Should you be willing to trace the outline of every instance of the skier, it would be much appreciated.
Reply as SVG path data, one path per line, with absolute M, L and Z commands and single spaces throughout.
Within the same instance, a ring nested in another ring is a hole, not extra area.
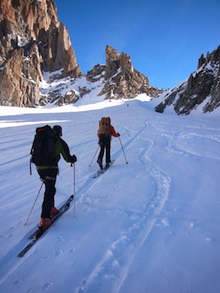
M 60 159 L 60 153 L 66 162 L 76 163 L 77 159 L 75 155 L 70 155 L 69 147 L 65 141 L 61 138 L 62 134 L 62 127 L 56 124 L 53 128 L 56 140 L 54 145 L 54 149 L 53 162 L 50 166 L 36 166 L 39 175 L 45 186 L 44 199 L 42 205 L 42 209 L 40 222 L 40 226 L 44 229 L 51 225 L 51 218 L 59 212 L 54 206 L 54 198 L 56 191 L 55 185 L 56 181 L 56 178 L 58 174 L 58 163 Z
M 99 138 L 98 144 L 100 145 L 100 150 L 97 162 L 102 170 L 103 169 L 103 165 L 102 163 L 105 150 L 106 152 L 106 168 L 108 168 L 110 163 L 111 163 L 110 155 L 111 147 L 111 136 L 118 137 L 121 135 L 118 132 L 117 134 L 114 128 L 111 124 L 111 118 L 109 117 L 103 117 L 100 122 L 99 125 L 99 129 L 97 134 Z

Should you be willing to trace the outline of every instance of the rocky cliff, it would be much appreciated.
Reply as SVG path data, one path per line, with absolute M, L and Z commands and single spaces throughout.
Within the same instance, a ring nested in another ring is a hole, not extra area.
M 51 81 L 50 92 L 45 94 L 45 97 L 51 96 L 49 101 L 47 98 L 47 102 L 55 103 L 57 105 L 62 105 L 70 103 L 74 103 L 88 94 L 93 91 L 97 97 L 101 96 L 105 99 L 120 99 L 124 98 L 129 99 L 135 98 L 138 94 L 145 93 L 153 98 L 165 91 L 150 86 L 148 78 L 136 70 L 134 69 L 129 56 L 123 52 L 120 54 L 113 48 L 109 46 L 106 46 L 106 64 L 104 65 L 97 64 L 83 77 L 76 79 L 67 79 L 60 81 L 61 87 L 53 87 L 52 84 L 55 79 L 60 77 L 56 76 L 50 79 Z M 68 82 L 69 86 L 65 86 Z M 45 103 L 45 100 L 40 102 Z
M 107 97 L 113 96 L 115 98 L 135 98 L 138 94 L 145 93 L 152 97 L 156 96 L 163 91 L 156 88 L 150 86 L 148 78 L 141 73 L 134 69 L 132 64 L 131 59 L 127 54 L 123 52 L 120 55 L 116 50 L 109 46 L 106 46 L 106 71 L 105 78 L 107 81 L 101 93 L 99 94 L 107 94 Z
M 123 52 L 120 54 L 113 48 L 111 46 L 107 46 L 105 51 L 106 55 L 106 66 L 101 66 L 96 65 L 93 69 L 87 73 L 87 79 L 91 81 L 94 80 L 94 76 L 101 76 L 105 78 L 105 83 L 99 95 L 105 95 L 105 98 L 112 98 L 116 99 L 127 98 L 135 98 L 138 94 L 145 93 L 150 96 L 153 97 L 157 96 L 160 93 L 164 91 L 150 86 L 148 78 L 141 73 L 134 69 L 132 64 L 131 59 L 127 54 Z
M 195 109 L 201 104 L 204 113 L 211 112 L 220 106 L 220 46 L 211 53 L 207 53 L 206 57 L 202 54 L 198 61 L 198 65 L 197 70 L 189 76 L 188 80 L 184 82 L 167 93 L 165 99 L 154 109 L 158 112 L 162 113 L 167 106 L 172 106 L 177 114 L 183 114 L 188 115 L 191 111 Z
M 78 77 L 82 75 L 80 68 L 77 64 L 75 55 L 69 37 L 68 32 L 64 25 L 58 22 L 56 7 L 52 0 L 1 0 L 0 3 L 0 104 L 10 106 L 19 106 L 32 107 L 38 104 L 41 98 L 40 89 L 40 81 L 42 81 L 42 71 L 48 71 L 53 72 L 58 70 L 62 71 L 61 77 L 69 76 L 74 77 Z
M 77 63 L 74 51 L 72 47 L 66 27 L 58 21 L 55 3 L 51 0 L 0 0 L 0 105 L 8 106 L 33 107 L 50 103 L 61 105 L 74 103 L 93 90 L 96 97 L 101 96 L 108 99 L 134 98 L 139 94 L 145 93 L 151 97 L 157 97 L 163 90 L 151 86 L 147 77 L 133 68 L 131 59 L 125 52 L 119 53 L 110 46 L 106 46 L 106 64 L 97 64 L 84 76 Z M 220 47 L 213 52 L 199 58 L 197 71 L 191 74 L 187 81 L 166 92 L 164 100 L 154 109 L 162 113 L 167 106 L 173 107 L 177 114 L 188 114 L 199 105 L 202 105 L 204 112 L 210 112 L 220 106 Z
M 54 88 L 52 84 L 55 79 L 62 84 L 65 78 L 71 79 L 70 83 L 73 84 L 77 83 L 76 79 L 83 76 L 77 62 L 69 37 L 67 29 L 58 20 L 55 3 L 51 0 L 1 0 L 0 5 L 0 105 L 27 107 L 33 107 L 37 105 L 44 105 L 51 102 L 61 105 L 68 103 L 73 103 L 90 91 L 91 85 L 99 79 L 103 79 L 99 85 L 100 89 L 99 95 L 103 95 L 104 98 L 133 98 L 140 93 L 146 93 L 153 97 L 162 91 L 151 87 L 147 78 L 142 74 L 134 69 L 129 56 L 124 53 L 119 54 L 117 51 L 109 46 L 106 47 L 106 65 L 95 65 L 93 69 L 87 72 L 86 77 L 86 82 L 84 86 L 64 90 L 62 86 Z M 42 85 L 45 82 L 52 89 L 49 91 L 44 89 Z M 45 77 L 45 72 L 51 72 L 49 80 L 45 81 Z

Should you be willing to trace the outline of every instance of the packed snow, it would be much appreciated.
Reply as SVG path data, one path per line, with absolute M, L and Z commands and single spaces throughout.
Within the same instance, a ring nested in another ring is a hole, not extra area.
M 33 293 L 73 293 L 77 292 L 100 293 L 177 293 L 220 293 L 220 287 L 220 209 L 219 186 L 220 156 L 220 114 L 218 110 L 210 114 L 202 114 L 199 108 L 187 116 L 178 116 L 170 110 L 163 114 L 156 113 L 153 109 L 155 102 L 142 95 L 136 99 L 128 101 L 96 101 L 90 96 L 86 104 L 86 98 L 71 106 L 32 109 L 0 107 L 1 171 L 0 224 L 0 292 Z M 37 196 L 42 184 L 33 164 L 31 176 L 29 171 L 30 150 L 36 127 L 47 124 L 53 125 L 60 124 L 63 129 L 63 138 L 68 144 L 72 154 L 76 155 L 78 160 L 73 167 L 62 159 L 59 164 L 60 170 L 56 185 L 56 207 L 61 206 L 70 195 L 74 193 L 75 199 L 70 208 L 39 240 L 23 258 L 16 255 L 29 243 L 28 235 L 39 221 L 44 190 Z M 112 139 L 111 157 L 116 160 L 106 173 L 95 179 L 92 177 L 98 169 L 96 161 L 99 149 L 97 136 L 98 122 L 102 116 L 110 116 L 114 127 L 122 136 Z

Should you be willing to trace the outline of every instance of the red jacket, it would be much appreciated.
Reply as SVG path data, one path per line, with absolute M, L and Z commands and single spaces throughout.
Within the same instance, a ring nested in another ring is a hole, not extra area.
M 112 137 L 110 136 L 119 137 L 120 136 L 115 130 L 113 126 L 111 124 L 109 127 L 110 138 Z M 98 130 L 97 136 L 99 137 L 100 133 L 99 135 L 99 131 Z
M 111 125 L 110 124 L 109 129 L 110 134 L 114 136 L 115 137 L 119 137 L 119 136 L 118 132 L 117 134 L 113 126 Z

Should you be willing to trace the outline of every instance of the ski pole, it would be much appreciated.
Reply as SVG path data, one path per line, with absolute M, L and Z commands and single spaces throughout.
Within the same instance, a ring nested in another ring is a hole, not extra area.
M 75 201 L 75 193 L 76 179 L 75 162 L 74 164 L 73 167 L 73 185 L 74 199 L 73 198 L 74 202 L 74 219 L 76 216 Z
M 100 146 L 98 146 L 96 151 L 94 155 L 90 164 L 89 163 L 89 167 L 91 167 L 93 161 L 98 151 L 99 147 Z
M 30 171 L 30 175 L 32 175 L 31 160 L 30 158 L 30 163 L 29 167 Z
M 24 225 L 25 226 L 26 226 L 30 216 L 32 212 L 37 200 L 41 190 L 44 183 L 42 182 L 41 186 L 40 187 L 37 195 L 33 205 L 27 219 Z
M 123 153 L 125 158 L 126 164 L 128 164 L 128 163 L 124 150 L 121 140 L 120 136 L 119 135 L 119 139 Z

